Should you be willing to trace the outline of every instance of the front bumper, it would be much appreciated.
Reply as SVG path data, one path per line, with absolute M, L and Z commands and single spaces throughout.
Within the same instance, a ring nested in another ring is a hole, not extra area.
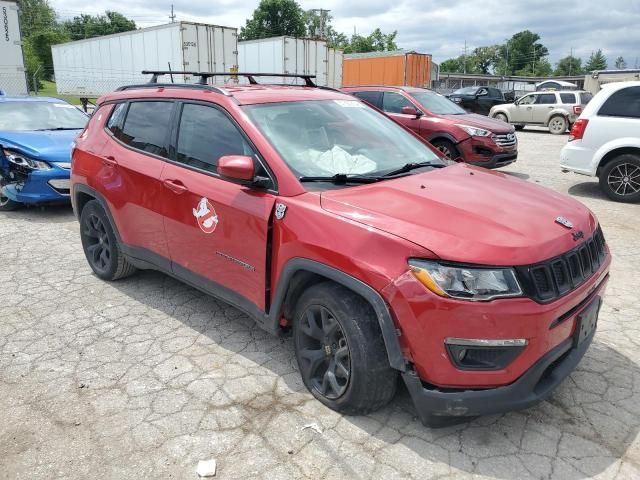
M 588 349 L 595 334 L 595 330 L 582 343 L 574 347 L 573 337 L 568 338 L 543 356 L 526 372 L 512 384 L 491 389 L 448 391 L 425 387 L 415 372 L 406 372 L 402 374 L 415 406 L 421 419 L 426 425 L 434 427 L 450 425 L 458 420 L 465 420 L 469 417 L 525 409 L 547 398 L 553 391 L 576 367 Z
M 457 146 L 464 161 L 473 165 L 488 168 L 499 168 L 515 162 L 518 156 L 517 143 L 509 147 L 502 147 L 495 143 L 495 141 L 489 137 L 471 137 L 460 142 Z
M 9 183 L 4 187 L 4 191 L 8 198 L 16 202 L 27 204 L 33 204 L 55 202 L 68 202 L 70 198 L 69 192 L 70 184 L 70 171 L 57 167 L 53 167 L 48 170 L 32 171 L 24 182 L 18 183 Z

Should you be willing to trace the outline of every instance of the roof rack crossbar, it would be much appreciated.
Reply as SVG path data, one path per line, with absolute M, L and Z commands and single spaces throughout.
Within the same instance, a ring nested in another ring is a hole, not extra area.
M 138 84 L 122 86 L 116 89 L 116 91 L 122 91 L 135 89 L 152 88 L 195 88 L 212 91 L 227 96 L 232 96 L 229 92 L 223 89 L 214 86 L 208 85 L 203 85 L 199 83 L 193 84 L 169 83 L 147 83 L 143 84 Z
M 148 74 L 153 75 L 148 83 L 153 84 L 158 83 L 158 77 L 162 75 L 173 75 L 171 74 L 198 76 L 200 78 L 197 83 L 201 85 L 206 85 L 209 78 L 220 76 L 245 77 L 251 85 L 255 85 L 259 84 L 254 77 L 269 77 L 292 78 L 300 78 L 304 80 L 307 87 L 317 87 L 316 83 L 312 80 L 317 76 L 308 74 L 255 73 L 247 72 L 205 72 L 183 71 L 157 71 L 143 70 L 141 74 Z

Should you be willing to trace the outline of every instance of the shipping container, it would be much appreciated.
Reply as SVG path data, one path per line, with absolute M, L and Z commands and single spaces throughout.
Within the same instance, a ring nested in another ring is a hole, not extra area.
M 56 45 L 52 49 L 55 77 L 58 93 L 88 98 L 96 97 L 112 91 L 121 86 L 147 82 L 150 76 L 140 74 L 144 70 L 169 70 L 183 71 L 230 72 L 237 71 L 237 29 L 233 28 L 187 22 L 178 22 L 122 33 Z M 190 76 L 174 75 L 175 83 L 193 83 L 199 79 Z M 211 83 L 222 83 L 229 79 L 222 77 L 210 79 Z M 168 75 L 164 80 L 171 81 Z
M 238 42 L 238 52 L 239 72 L 291 74 L 307 74 L 316 76 L 315 82 L 319 85 L 340 88 L 342 81 L 342 51 L 328 48 L 326 41 L 282 36 L 256 40 Z M 265 77 L 261 81 L 282 83 L 282 79 Z
M 640 80 L 640 70 L 636 69 L 624 69 L 622 70 L 608 70 L 596 71 L 586 74 L 584 78 L 584 90 L 588 91 L 595 95 L 599 92 L 604 85 L 611 83 L 615 83 L 623 81 L 636 81 Z
M 375 52 L 360 54 L 352 54 L 344 55 L 343 68 L 343 86 L 378 85 L 411 86 L 429 88 L 432 80 L 432 55 L 413 52 L 400 51 L 389 52 Z
M 0 89 L 7 95 L 26 95 L 28 91 L 25 71 L 19 22 L 18 7 L 16 2 L 0 0 Z

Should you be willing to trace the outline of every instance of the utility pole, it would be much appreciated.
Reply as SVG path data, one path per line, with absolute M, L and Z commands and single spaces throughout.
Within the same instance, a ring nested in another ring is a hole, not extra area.
M 328 17 L 330 10 L 322 9 L 311 9 L 310 12 L 318 18 L 318 24 L 314 33 L 315 36 L 320 39 L 325 40 L 327 35 L 326 29 Z
M 569 76 L 571 76 L 572 72 L 573 54 L 573 50 L 572 46 L 570 50 L 569 67 Z
M 175 16 L 174 11 L 174 6 L 172 3 L 171 8 L 171 15 L 169 17 L 171 21 L 171 23 L 175 23 L 176 14 Z
M 535 75 L 536 71 L 535 69 L 536 57 L 536 48 L 534 43 L 533 48 L 533 61 L 532 76 L 537 76 Z
M 466 71 L 467 51 L 467 41 L 465 40 L 464 52 L 463 59 L 463 72 L 464 74 L 468 73 Z

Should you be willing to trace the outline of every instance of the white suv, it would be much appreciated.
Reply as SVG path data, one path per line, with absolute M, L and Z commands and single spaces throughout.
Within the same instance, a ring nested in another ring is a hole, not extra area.
M 561 152 L 561 167 L 563 171 L 570 171 L 585 175 L 599 177 L 600 186 L 606 195 L 615 201 L 628 202 L 640 201 L 640 81 L 608 84 L 600 91 L 586 107 L 572 128 L 568 143 Z

